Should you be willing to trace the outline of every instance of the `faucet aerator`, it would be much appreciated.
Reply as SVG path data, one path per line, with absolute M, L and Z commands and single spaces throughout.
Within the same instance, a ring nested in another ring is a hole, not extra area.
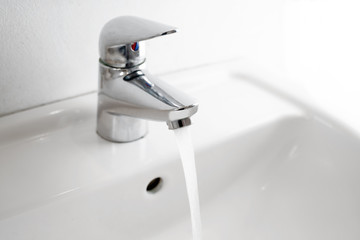
M 173 130 L 184 127 L 192 125 L 191 124 L 191 119 L 189 118 L 185 118 L 183 119 L 172 121 L 167 121 L 168 128 L 171 130 Z

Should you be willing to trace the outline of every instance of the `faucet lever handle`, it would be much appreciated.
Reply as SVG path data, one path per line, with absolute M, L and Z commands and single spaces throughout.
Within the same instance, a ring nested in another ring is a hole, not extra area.
M 110 20 L 103 28 L 100 35 L 99 43 L 100 59 L 103 63 L 112 67 L 123 68 L 131 68 L 144 62 L 145 58 L 143 48 L 145 46 L 140 46 L 138 42 L 149 39 L 173 33 L 177 32 L 177 28 L 156 22 L 132 16 L 122 16 Z

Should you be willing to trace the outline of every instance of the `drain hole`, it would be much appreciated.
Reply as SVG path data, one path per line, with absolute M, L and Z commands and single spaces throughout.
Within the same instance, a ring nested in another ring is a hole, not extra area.
M 158 177 L 154 179 L 150 181 L 150 182 L 147 186 L 146 191 L 150 193 L 155 193 L 160 190 L 163 180 L 159 177 Z

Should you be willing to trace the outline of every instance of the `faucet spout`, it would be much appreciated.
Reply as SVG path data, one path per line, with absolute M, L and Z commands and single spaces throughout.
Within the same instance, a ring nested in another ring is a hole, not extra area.
M 190 117 L 197 112 L 198 108 L 197 100 L 187 94 L 159 79 L 149 74 L 144 70 L 137 67 L 129 69 L 124 69 L 111 67 L 104 64 L 100 60 L 100 80 L 98 98 L 98 114 L 97 131 L 99 135 L 108 140 L 115 142 L 126 142 L 133 141 L 147 135 L 147 124 L 145 120 L 162 121 L 168 124 L 169 130 L 191 125 Z

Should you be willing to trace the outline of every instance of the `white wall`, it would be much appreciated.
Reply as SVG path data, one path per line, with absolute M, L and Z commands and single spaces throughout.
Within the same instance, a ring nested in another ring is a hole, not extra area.
M 305 1 L 288 1 L 284 4 L 283 37 L 284 44 L 282 49 L 284 62 L 284 72 L 294 80 L 301 84 L 306 90 L 316 104 L 326 111 L 353 127 L 360 129 L 360 38 L 360 0 L 307 0 Z
M 68 0 L 58 1 L 38 0 L 26 1 L 0 0 L 0 115 L 5 114 L 95 90 L 97 86 L 98 35 L 103 24 L 112 18 L 121 15 L 134 15 L 150 19 L 179 27 L 181 31 L 179 33 L 150 41 L 147 48 L 148 66 L 154 73 L 162 73 L 210 62 L 215 62 L 241 55 L 252 55 L 262 49 L 269 51 L 267 47 L 271 45 L 271 41 L 276 45 L 276 35 L 269 35 L 268 27 L 276 21 L 280 9 L 279 1 L 251 0 L 225 0 L 221 1 L 193 0 L 172 1 L 166 0 L 107 0 L 103 1 L 91 0 L 82 1 Z M 261 42 L 263 35 L 268 35 L 268 40 Z
M 181 32 L 149 41 L 147 48 L 148 68 L 155 73 L 163 73 L 208 63 L 212 63 L 240 56 L 247 58 L 281 75 L 287 75 L 305 85 L 309 92 L 321 100 L 328 100 L 338 88 L 344 95 L 349 93 L 360 94 L 353 82 L 360 81 L 359 61 L 360 57 L 360 37 L 359 33 L 360 7 L 356 0 L 203 0 L 184 0 L 180 1 L 160 0 L 67 0 L 59 1 L 37 0 L 0 0 L 0 116 L 2 115 L 96 90 L 97 86 L 98 35 L 103 24 L 112 18 L 121 15 L 135 15 L 179 27 Z M 324 89 L 323 83 L 333 87 Z

